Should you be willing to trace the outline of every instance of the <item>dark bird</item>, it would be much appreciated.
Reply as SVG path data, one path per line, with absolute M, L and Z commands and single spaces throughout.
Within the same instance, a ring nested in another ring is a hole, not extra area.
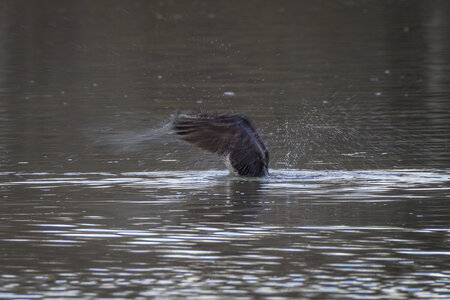
M 223 160 L 230 171 L 236 175 L 254 177 L 259 177 L 268 175 L 268 167 L 269 155 L 267 147 L 265 143 L 257 131 L 252 121 L 242 114 L 207 114 L 187 115 L 183 114 L 176 117 L 173 122 L 173 129 L 182 139 L 200 148 L 209 152 L 216 153 Z

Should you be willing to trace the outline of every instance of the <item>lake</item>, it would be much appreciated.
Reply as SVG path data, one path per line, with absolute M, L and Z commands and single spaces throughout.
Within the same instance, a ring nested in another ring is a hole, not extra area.
M 436 299 L 450 299 L 450 81 L 450 1 L 216 1 L 5 1 L 0 6 L 0 299 Z M 170 129 L 175 114 L 201 112 L 244 113 L 255 122 L 270 151 L 269 176 L 260 179 L 231 176 L 220 159 L 179 140 Z

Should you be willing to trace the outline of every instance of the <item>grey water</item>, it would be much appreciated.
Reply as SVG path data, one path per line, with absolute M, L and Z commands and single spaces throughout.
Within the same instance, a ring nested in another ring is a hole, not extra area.
M 450 298 L 450 104 L 450 3 L 446 1 L 128 1 L 2 1 L 0 5 L 0 299 L 446 299 Z M 173 114 L 205 111 L 244 113 L 254 120 L 270 150 L 270 175 L 261 179 L 241 178 L 230 175 L 220 160 L 179 140 L 171 133 L 170 124 Z

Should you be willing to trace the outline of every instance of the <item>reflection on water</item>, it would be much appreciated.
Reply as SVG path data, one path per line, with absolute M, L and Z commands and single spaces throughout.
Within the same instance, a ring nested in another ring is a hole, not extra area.
M 0 298 L 19 299 L 139 299 L 158 298 L 225 299 L 303 299 L 429 299 L 450 298 L 449 145 L 450 46 L 449 1 L 219 1 L 31 1 L 3 0 L 0 9 Z M 171 114 L 203 111 L 245 112 L 254 120 L 270 150 L 270 177 L 251 179 L 230 176 L 219 159 L 177 140 L 170 132 Z
M 5 227 L 0 239 L 2 244 L 3 290 L 0 296 L 7 298 L 69 297 L 132 297 L 185 296 L 268 296 L 272 295 L 313 297 L 321 295 L 384 298 L 432 298 L 444 295 L 450 296 L 450 275 L 447 262 L 450 251 L 446 246 L 450 233 L 445 207 L 450 175 L 446 171 L 408 170 L 340 171 L 272 170 L 270 177 L 258 179 L 235 178 L 224 171 L 90 173 L 0 173 L 3 196 L 1 217 Z M 68 250 L 72 255 L 60 255 Z

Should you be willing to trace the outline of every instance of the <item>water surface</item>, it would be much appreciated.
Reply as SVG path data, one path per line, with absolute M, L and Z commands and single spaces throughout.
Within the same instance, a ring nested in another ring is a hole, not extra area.
M 0 299 L 146 299 L 150 298 L 231 299 L 441 299 L 450 298 L 450 217 L 449 192 L 450 72 L 449 5 L 448 1 L 346 1 L 309 3 L 301 1 L 152 2 L 84 1 L 3 1 L 0 5 L 0 221 Z M 171 114 L 202 111 L 244 112 L 254 120 L 270 150 L 270 176 L 256 179 L 232 177 L 218 158 L 200 151 L 175 138 L 170 131 Z

